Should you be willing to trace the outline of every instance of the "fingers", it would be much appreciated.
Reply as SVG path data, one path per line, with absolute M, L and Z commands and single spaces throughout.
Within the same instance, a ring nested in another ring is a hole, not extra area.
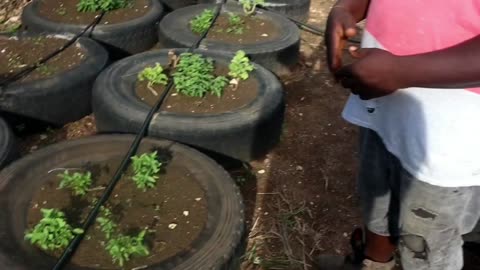
M 329 65 L 329 69 L 333 72 L 337 71 L 342 65 L 342 52 L 346 44 L 346 40 L 356 35 L 357 31 L 355 27 L 355 22 L 353 18 L 350 14 L 344 12 L 343 13 L 339 13 L 330 16 L 327 31 L 326 41 L 327 49 L 327 60 Z
M 370 49 L 366 48 L 359 48 L 355 46 L 350 46 L 348 50 L 350 54 L 353 58 L 359 59 L 364 57 L 367 56 L 370 51 Z

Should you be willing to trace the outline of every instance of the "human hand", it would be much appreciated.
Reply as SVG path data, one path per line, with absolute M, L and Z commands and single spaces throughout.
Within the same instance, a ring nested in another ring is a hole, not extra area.
M 353 63 L 340 68 L 334 74 L 337 80 L 341 82 L 342 86 L 351 90 L 353 94 L 359 95 L 360 99 L 369 99 L 376 98 L 388 95 L 401 88 L 406 87 L 402 78 L 402 69 L 399 63 L 399 57 L 394 55 L 387 51 L 374 48 L 367 48 L 359 49 L 355 47 L 350 47 L 349 51 L 354 59 Z
M 328 18 L 325 35 L 325 41 L 327 49 L 327 57 L 328 65 L 329 69 L 333 72 L 337 71 L 342 65 L 342 52 L 348 39 L 355 36 L 357 32 L 355 27 L 356 25 L 356 21 L 353 14 L 345 6 L 337 5 L 332 8 Z

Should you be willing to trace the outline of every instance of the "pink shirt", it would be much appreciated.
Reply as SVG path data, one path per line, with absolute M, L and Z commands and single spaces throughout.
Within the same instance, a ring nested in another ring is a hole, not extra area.
M 397 55 L 405 55 L 416 54 L 434 51 L 450 47 L 469 39 L 480 35 L 480 0 L 372 0 L 369 8 L 368 17 L 366 28 L 377 40 L 387 50 Z M 480 94 L 480 87 L 471 90 Z
M 480 120 L 480 88 L 462 89 L 403 88 L 390 95 L 372 100 L 364 101 L 352 95 L 349 99 L 343 113 L 345 119 L 354 124 L 375 130 L 381 137 L 389 151 L 399 158 L 404 168 L 419 180 L 435 185 L 449 187 L 472 186 L 480 186 Z M 371 0 L 362 46 L 385 49 L 397 55 L 408 55 L 434 51 L 450 47 L 480 35 L 480 0 Z

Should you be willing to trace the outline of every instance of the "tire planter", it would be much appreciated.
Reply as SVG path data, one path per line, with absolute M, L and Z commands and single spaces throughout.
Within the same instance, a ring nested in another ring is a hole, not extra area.
M 149 136 L 158 137 L 177 141 L 238 159 L 249 161 L 266 153 L 279 141 L 283 120 L 284 105 L 282 86 L 276 77 L 270 72 L 255 63 L 255 70 L 250 74 L 258 83 L 258 93 L 251 102 L 237 109 L 220 113 L 208 114 L 183 114 L 164 111 L 159 111 L 150 124 L 148 132 Z M 96 118 L 97 130 L 106 133 L 136 133 L 139 129 L 150 110 L 149 106 L 139 99 L 135 92 L 136 74 L 145 67 L 160 63 L 163 67 L 168 63 L 167 50 L 160 50 L 130 57 L 116 63 L 102 73 L 96 81 L 93 92 L 93 110 Z M 218 63 L 227 65 L 233 56 L 224 53 L 199 50 L 195 52 L 212 58 Z M 177 55 L 186 49 L 175 49 Z
M 91 113 L 91 91 L 94 80 L 107 64 L 108 60 L 108 54 L 104 48 L 91 39 L 83 38 L 79 38 L 77 42 L 71 46 L 76 46 L 82 49 L 86 58 L 75 66 L 70 69 L 61 71 L 45 78 L 25 82 L 19 81 L 15 82 L 7 86 L 0 98 L 0 111 L 3 111 L 39 120 L 56 125 L 60 125 L 77 120 Z M 47 37 L 63 39 L 66 41 L 72 37 L 59 35 L 55 35 Z M 9 37 L 3 36 L 3 38 L 14 38 L 18 39 L 31 38 L 36 36 L 19 36 Z
M 181 8 L 188 6 L 197 4 L 197 1 L 195 0 L 159 0 L 167 9 L 172 10 L 178 9 Z
M 117 58 L 126 54 L 133 54 L 145 51 L 155 46 L 158 40 L 157 35 L 157 25 L 164 13 L 164 8 L 158 0 L 151 0 L 151 9 L 144 16 L 124 22 L 112 24 L 102 24 L 102 22 L 94 28 L 94 30 L 90 37 L 109 48 L 112 53 Z M 87 25 L 61 23 L 48 20 L 39 14 L 39 5 L 41 0 L 34 0 L 24 8 L 22 15 L 22 24 L 26 27 L 29 32 L 38 33 L 65 33 L 76 34 L 81 32 Z
M 311 3 L 311 0 L 265 0 L 264 8 L 265 7 L 270 10 L 284 14 L 292 18 L 302 22 L 306 22 L 308 21 Z M 215 0 L 198 0 L 198 3 L 215 3 Z M 234 2 L 233 0 L 230 2 Z
M 163 151 L 170 156 L 165 169 L 165 174 L 161 176 L 157 183 L 158 189 L 164 188 L 172 190 L 164 184 L 169 182 L 170 186 L 175 185 L 175 179 L 182 181 L 186 177 L 194 180 L 204 199 L 199 201 L 196 197 L 189 198 L 194 193 L 185 191 L 186 197 L 168 199 L 178 205 L 186 201 L 193 206 L 195 203 L 204 205 L 204 223 L 200 232 L 186 249 L 154 263 L 146 263 L 149 257 L 134 258 L 141 266 L 143 261 L 149 266 L 141 269 L 158 270 L 221 269 L 233 254 L 236 247 L 239 243 L 244 229 L 244 208 L 239 190 L 226 171 L 206 156 L 192 149 L 173 142 L 146 138 L 142 142 L 139 151 Z M 56 260 L 30 245 L 24 238 L 25 231 L 29 226 L 28 216 L 31 212 L 39 211 L 39 207 L 34 204 L 42 187 L 48 189 L 47 183 L 53 178 L 48 172 L 53 169 L 66 167 L 91 168 L 113 158 L 120 162 L 133 140 L 133 136 L 114 135 L 112 136 L 98 136 L 52 145 L 17 161 L 0 173 L 0 232 L 0 269 L 16 270 L 51 269 Z M 152 246 L 150 257 L 175 247 L 170 241 L 175 242 L 175 238 L 167 238 L 180 233 L 183 227 L 188 226 L 190 220 L 196 214 L 191 211 L 187 219 L 180 210 L 176 231 L 169 231 L 170 236 L 164 235 L 166 249 L 155 252 Z M 155 196 L 151 203 L 140 206 L 146 208 L 161 204 L 161 209 L 167 208 L 168 203 L 163 201 L 166 197 L 159 197 L 157 202 Z M 165 219 L 159 226 L 149 224 L 150 228 L 161 230 L 172 218 L 162 211 L 157 214 Z M 134 213 L 127 208 L 121 208 L 120 223 Z M 66 269 L 88 270 L 103 269 L 91 266 L 72 265 Z M 186 169 L 185 174 L 173 179 L 168 171 L 178 171 L 178 168 Z M 51 208 L 56 197 L 51 195 L 43 204 L 42 208 Z M 101 168 L 96 173 L 92 171 L 92 180 L 98 175 L 103 175 L 106 171 Z M 128 181 L 122 179 L 116 188 L 129 185 Z M 82 245 L 90 245 L 84 240 L 76 254 L 81 254 Z M 144 193 L 139 189 L 138 197 L 131 197 L 134 202 Z M 105 251 L 93 249 L 93 254 L 100 253 Z M 67 214 L 68 222 L 73 218 Z M 133 269 L 132 265 L 127 265 L 128 269 Z M 115 201 L 114 193 L 110 199 Z M 146 245 L 155 246 L 155 242 Z M 119 190 L 115 189 L 115 193 L 120 194 Z M 74 196 L 67 190 L 67 195 Z M 56 189 L 55 184 L 49 187 Z M 73 198 L 67 196 L 66 200 Z M 148 243 L 148 237 L 144 240 Z
M 271 40 L 259 41 L 248 44 L 242 44 L 228 43 L 209 39 L 208 37 L 201 43 L 200 48 L 207 50 L 213 50 L 233 53 L 239 50 L 243 50 L 250 56 L 251 60 L 276 73 L 282 73 L 287 72 L 289 68 L 297 63 L 299 58 L 300 32 L 297 26 L 289 20 L 280 15 L 268 11 L 258 10 L 255 17 L 269 22 L 278 30 L 278 36 Z M 160 23 L 159 28 L 160 42 L 166 48 L 188 48 L 197 41 L 198 36 L 191 31 L 189 24 L 190 20 L 201 13 L 206 9 L 215 9 L 215 4 L 202 4 L 179 9 L 167 15 Z M 230 3 L 223 6 L 223 13 L 231 12 L 239 14 L 243 14 L 243 9 L 237 4 Z
M 1 118 L 0 119 L 0 170 L 17 156 L 17 152 L 14 135 L 13 134 L 10 128 L 5 121 Z

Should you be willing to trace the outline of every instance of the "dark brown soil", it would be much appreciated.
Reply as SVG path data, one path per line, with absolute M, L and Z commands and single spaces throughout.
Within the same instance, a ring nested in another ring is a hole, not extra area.
M 214 26 L 212 27 L 207 36 L 207 40 L 213 40 L 231 44 L 238 44 L 238 45 L 259 43 L 274 40 L 280 36 L 281 30 L 276 27 L 271 21 L 253 16 L 241 16 L 244 22 L 243 27 L 243 32 L 239 34 L 232 32 L 228 33 L 227 30 L 230 27 L 228 14 L 221 14 L 218 18 Z
M 72 24 L 80 24 L 82 25 L 91 23 L 99 13 L 81 12 L 77 11 L 77 4 L 80 0 L 41 0 L 39 7 L 39 14 L 43 17 L 55 22 L 58 22 Z M 114 24 L 129 21 L 144 16 L 150 9 L 150 0 L 132 0 L 130 5 L 125 8 L 107 12 L 100 23 L 105 25 L 110 24 Z
M 28 39 L 16 40 L 5 37 L 0 37 L 0 78 L 4 78 L 16 73 L 36 63 L 40 60 L 63 46 L 67 41 L 63 39 L 59 39 L 47 37 L 43 37 Z M 23 81 L 30 81 L 50 77 L 60 72 L 68 70 L 74 67 L 83 61 L 86 57 L 85 52 L 80 48 L 73 45 L 51 59 L 45 64 L 36 69 L 23 79 Z
M 169 95 L 161 108 L 164 111 L 185 114 L 212 114 L 228 112 L 237 110 L 253 101 L 257 97 L 258 91 L 258 83 L 254 78 L 250 77 L 249 79 L 240 82 L 237 90 L 230 86 L 226 87 L 221 97 L 219 97 L 209 94 L 202 98 L 194 97 L 190 97 L 177 93 L 175 89 L 170 90 L 171 94 Z M 138 81 L 136 85 L 136 92 L 138 97 L 148 105 L 153 106 L 164 91 L 164 86 L 156 86 L 152 88 L 159 94 L 156 97 L 147 86 L 147 82 L 142 82 Z M 228 72 L 226 68 L 220 68 L 222 67 L 216 69 L 215 76 L 225 76 Z
M 172 159 L 161 174 L 156 187 L 145 192 L 137 189 L 131 178 L 132 172 L 128 171 L 118 184 L 106 205 L 113 212 L 115 222 L 119 225 L 121 233 L 133 235 L 148 226 L 149 232 L 145 239 L 150 251 L 150 256 L 134 258 L 125 265 L 124 269 L 131 269 L 138 266 L 149 265 L 160 262 L 178 253 L 188 249 L 204 228 L 207 218 L 207 209 L 205 195 L 203 189 L 195 180 L 187 168 L 180 162 Z M 92 172 L 92 190 L 84 198 L 73 196 L 69 190 L 57 189 L 60 180 L 57 175 L 63 172 L 64 168 L 59 168 L 51 173 L 51 179 L 33 196 L 28 214 L 29 229 L 33 227 L 42 218 L 40 208 L 53 208 L 60 209 L 66 213 L 69 223 L 77 227 L 91 209 L 93 198 L 98 198 L 120 163 L 121 159 L 113 159 L 101 164 L 91 164 L 80 170 Z M 111 258 L 102 245 L 106 240 L 96 223 L 88 232 L 73 259 L 73 263 L 83 266 L 106 269 L 120 269 L 113 264 Z M 168 226 L 172 224 L 177 225 L 173 230 Z M 54 256 L 60 255 L 55 252 Z

